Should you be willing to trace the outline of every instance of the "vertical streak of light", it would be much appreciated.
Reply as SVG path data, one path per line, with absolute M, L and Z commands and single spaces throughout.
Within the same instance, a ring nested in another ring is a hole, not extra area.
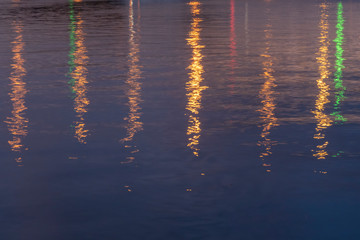
M 83 30 L 83 21 L 81 17 L 80 13 L 75 16 L 74 8 L 73 4 L 74 0 L 70 0 L 70 36 L 69 69 L 69 75 L 71 79 L 69 83 L 73 96 L 74 106 L 74 110 L 76 113 L 77 120 L 74 121 L 74 127 L 75 131 L 74 136 L 78 141 L 79 143 L 86 144 L 86 139 L 88 135 L 88 131 L 86 128 L 85 120 L 84 116 L 87 112 L 87 108 L 90 102 L 87 97 L 87 86 L 88 82 L 87 77 L 87 73 L 88 71 L 86 66 L 88 62 L 87 50 L 84 44 L 85 38 L 85 34 Z M 75 2 L 81 2 L 81 0 L 75 0 Z
M 264 148 L 263 152 L 259 155 L 267 172 L 271 172 L 271 163 L 267 162 L 267 158 L 272 154 L 271 150 L 272 146 L 276 144 L 276 142 L 271 140 L 269 137 L 272 128 L 278 126 L 278 120 L 276 117 L 274 112 L 276 108 L 275 99 L 275 93 L 274 89 L 277 85 L 275 84 L 276 80 L 273 75 L 274 71 L 273 66 L 273 58 L 270 53 L 272 34 L 272 25 L 267 23 L 266 27 L 268 27 L 264 30 L 265 34 L 266 45 L 265 52 L 261 55 L 263 58 L 263 76 L 265 81 L 259 93 L 259 95 L 263 107 L 259 110 L 260 114 L 260 118 L 262 121 L 261 128 L 262 126 L 261 139 L 258 143 L 258 145 Z
M 230 0 L 230 9 L 231 13 L 230 18 L 230 51 L 231 49 L 230 55 L 232 58 L 232 65 L 234 65 L 235 61 L 234 57 L 236 56 L 236 41 L 235 24 L 235 5 L 234 1 L 236 0 Z
M 202 20 L 199 16 L 201 12 L 200 5 L 202 4 L 198 1 L 191 1 L 189 4 L 191 7 L 192 20 L 191 27 L 187 40 L 187 45 L 189 45 L 192 50 L 192 54 L 191 63 L 188 67 L 190 71 L 188 75 L 189 75 L 189 80 L 186 84 L 186 86 L 188 101 L 186 108 L 189 111 L 188 126 L 187 130 L 188 142 L 187 146 L 190 148 L 195 156 L 199 156 L 199 139 L 201 135 L 201 122 L 198 115 L 201 105 L 202 91 L 208 88 L 207 86 L 201 86 L 201 82 L 203 81 L 203 75 L 204 71 L 202 63 L 203 56 L 201 51 L 205 46 L 201 44 L 201 39 L 200 35 L 202 28 L 201 30 L 200 24 Z
M 141 121 L 141 108 L 140 104 L 142 100 L 141 97 L 141 84 L 139 81 L 141 77 L 141 67 L 139 63 L 139 51 L 140 53 L 139 44 L 140 40 L 139 33 L 139 22 L 135 25 L 134 16 L 134 7 L 133 0 L 130 0 L 129 5 L 129 57 L 128 61 L 129 67 L 128 76 L 126 82 L 128 84 L 129 88 L 127 92 L 129 109 L 129 115 L 123 120 L 127 121 L 126 131 L 127 129 L 126 137 L 120 140 L 123 143 L 127 143 L 124 148 L 129 148 L 132 154 L 140 151 L 135 144 L 130 145 L 134 138 L 135 134 L 143 129 L 143 124 Z M 132 156 L 128 156 L 126 161 L 122 163 L 128 163 L 133 162 L 135 158 Z M 138 3 L 138 12 L 140 12 L 140 6 Z M 140 19 L 140 13 L 138 16 L 138 22 Z
M 24 147 L 22 141 L 23 138 L 27 136 L 28 130 L 28 120 L 25 116 L 25 112 L 27 109 L 25 102 L 25 96 L 28 91 L 26 88 L 26 82 L 23 80 L 26 75 L 26 70 L 24 65 L 25 61 L 23 57 L 23 53 L 25 44 L 23 40 L 23 25 L 21 21 L 14 21 L 12 25 L 16 36 L 12 44 L 12 52 L 13 54 L 11 67 L 12 69 L 9 79 L 10 79 L 11 91 L 9 94 L 12 104 L 12 116 L 7 118 L 5 122 L 8 126 L 9 131 L 12 135 L 12 139 L 8 141 L 12 151 L 20 153 Z M 22 157 L 20 156 L 15 159 L 21 167 L 22 164 Z
M 325 135 L 324 131 L 333 124 L 330 116 L 325 113 L 325 108 L 326 104 L 330 102 L 328 98 L 330 94 L 329 92 L 330 88 L 326 81 L 329 77 L 330 73 L 329 68 L 329 45 L 330 45 L 328 29 L 329 29 L 328 18 L 328 4 L 323 2 L 320 6 L 321 10 L 321 17 L 319 26 L 321 31 L 319 39 L 320 46 L 317 59 L 318 65 L 318 69 L 320 76 L 317 80 L 317 85 L 319 92 L 315 104 L 315 109 L 313 112 L 315 119 L 316 117 L 317 122 L 316 129 L 315 127 L 316 132 L 314 135 L 314 139 L 319 140 L 323 140 L 321 144 L 317 145 L 315 152 L 312 155 L 318 159 L 325 159 L 328 154 L 326 149 L 329 142 L 325 140 Z
M 343 6 L 341 1 L 338 4 L 337 18 L 336 33 L 336 37 L 334 41 L 336 44 L 336 51 L 335 55 L 336 59 L 335 64 L 334 83 L 335 87 L 335 96 L 334 111 L 331 115 L 335 117 L 335 124 L 342 124 L 348 120 L 341 114 L 341 102 L 344 101 L 346 88 L 343 84 L 343 80 L 342 79 L 343 75 L 343 71 L 342 71 L 345 67 L 343 64 L 344 61 L 343 54 L 344 51 L 342 47 L 344 39 L 344 33 L 343 35 L 344 27 L 344 23 L 345 21 L 343 15 Z
M 236 45 L 236 41 L 235 22 L 235 0 L 230 0 L 230 39 L 229 37 L 230 43 L 229 47 L 230 49 L 230 58 L 231 58 L 230 62 L 231 74 L 232 76 L 230 80 L 232 82 L 235 80 L 233 78 L 234 74 L 234 71 L 236 64 L 237 49 Z M 234 85 L 231 82 L 230 87 L 233 89 Z M 233 94 L 233 90 L 232 89 L 231 91 L 231 95 Z
M 141 8 L 140 4 L 141 4 L 140 0 L 138 0 L 137 3 L 137 9 L 138 21 L 140 21 L 141 15 Z M 138 24 L 138 28 L 139 30 L 139 26 Z
M 245 53 L 247 56 L 248 52 L 248 44 L 249 40 L 248 33 L 248 3 L 246 0 L 245 5 L 245 19 L 244 23 L 245 37 Z

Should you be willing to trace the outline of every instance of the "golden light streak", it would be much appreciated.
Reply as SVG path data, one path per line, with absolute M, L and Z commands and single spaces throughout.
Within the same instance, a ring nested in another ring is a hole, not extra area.
M 25 102 L 25 96 L 28 91 L 26 88 L 26 82 L 23 80 L 26 75 L 26 70 L 24 65 L 25 61 L 23 57 L 23 53 L 25 44 L 23 40 L 23 25 L 21 21 L 14 21 L 12 25 L 13 25 L 13 29 L 16 34 L 16 36 L 12 44 L 12 52 L 13 54 L 11 67 L 12 69 L 9 79 L 10 79 L 11 91 L 9 94 L 11 99 L 12 105 L 12 116 L 7 118 L 5 122 L 7 125 L 12 137 L 8 142 L 13 152 L 21 152 L 24 146 L 22 140 L 28 133 L 27 129 L 29 120 L 25 116 L 25 112 L 27 109 Z M 16 158 L 16 160 L 20 166 L 22 162 L 22 157 L 20 156 Z
M 75 41 L 75 50 L 73 54 L 74 64 L 74 68 L 70 75 L 73 80 L 72 88 L 74 95 L 74 110 L 76 113 L 77 120 L 74 122 L 74 126 L 75 132 L 74 136 L 78 141 L 79 143 L 86 144 L 86 139 L 89 133 L 89 132 L 86 128 L 85 120 L 84 116 L 87 112 L 87 108 L 90 103 L 87 97 L 87 83 L 88 85 L 87 75 L 88 71 L 86 66 L 88 63 L 87 49 L 84 43 L 85 41 L 85 34 L 83 30 L 83 21 L 80 14 L 77 14 L 74 25 L 75 29 L 74 35 Z
M 273 145 L 277 143 L 276 141 L 272 141 L 269 136 L 272 128 L 278 126 L 278 120 L 276 117 L 274 112 L 276 108 L 275 99 L 275 93 L 274 88 L 277 86 L 275 77 L 273 75 L 274 71 L 273 66 L 273 58 L 270 53 L 271 42 L 270 41 L 272 38 L 272 24 L 266 24 L 267 29 L 264 30 L 265 34 L 265 43 L 266 47 L 264 52 L 261 56 L 263 57 L 263 76 L 265 81 L 259 93 L 259 95 L 263 107 L 259 110 L 260 114 L 260 118 L 262 122 L 261 126 L 262 128 L 261 139 L 258 143 L 258 145 L 264 148 L 263 152 L 259 155 L 267 172 L 270 172 L 271 163 L 267 162 L 267 158 L 272 154 L 271 150 Z
M 129 58 L 128 62 L 129 66 L 128 76 L 126 82 L 129 88 L 127 92 L 129 109 L 129 115 L 123 120 L 127 121 L 126 131 L 127 129 L 126 137 L 120 140 L 122 143 L 126 143 L 125 148 L 129 148 L 132 154 L 139 152 L 135 144 L 130 144 L 133 140 L 136 133 L 137 133 L 143 129 L 143 124 L 141 121 L 142 109 L 140 105 L 141 101 L 141 90 L 142 90 L 140 81 L 141 75 L 141 67 L 139 63 L 139 55 L 140 51 L 139 44 L 140 41 L 139 36 L 139 22 L 135 25 L 134 18 L 134 11 L 133 0 L 130 0 L 129 5 Z M 133 162 L 135 158 L 133 156 L 129 156 L 123 163 L 128 163 Z M 138 12 L 140 11 L 140 6 L 138 3 Z M 138 14 L 138 22 L 140 19 L 140 15 Z
M 188 100 L 186 108 L 189 111 L 188 116 L 188 126 L 187 130 L 188 142 L 187 146 L 190 148 L 195 156 L 198 156 L 199 152 L 199 139 L 201 135 L 201 123 L 198 115 L 201 105 L 202 91 L 208 88 L 207 86 L 201 86 L 201 82 L 203 81 L 203 76 L 204 70 L 202 64 L 202 60 L 203 56 L 201 51 L 205 46 L 201 44 L 201 39 L 200 35 L 202 28 L 201 30 L 200 24 L 202 20 L 199 16 L 201 11 L 200 6 L 201 3 L 198 1 L 193 1 L 188 4 L 191 6 L 192 19 L 191 28 L 187 40 L 187 44 L 192 48 L 192 54 L 191 63 L 188 67 L 189 71 L 189 80 L 186 84 L 186 87 Z
M 319 26 L 321 31 L 319 39 L 320 45 L 319 52 L 318 50 L 317 56 L 318 69 L 320 76 L 317 80 L 317 85 L 319 92 L 315 104 L 315 109 L 316 110 L 312 111 L 317 121 L 316 132 L 314 135 L 314 139 L 318 140 L 322 140 L 320 144 L 316 148 L 315 153 L 312 155 L 318 159 L 325 159 L 328 154 L 326 148 L 329 142 L 325 140 L 325 135 L 324 131 L 332 125 L 332 121 L 329 115 L 325 114 L 325 105 L 330 102 L 328 98 L 330 94 L 329 92 L 330 88 L 326 81 L 329 77 L 330 73 L 329 69 L 330 65 L 328 58 L 329 58 L 329 45 L 330 45 L 328 29 L 329 29 L 328 18 L 328 4 L 323 2 L 320 6 L 321 10 L 321 17 Z

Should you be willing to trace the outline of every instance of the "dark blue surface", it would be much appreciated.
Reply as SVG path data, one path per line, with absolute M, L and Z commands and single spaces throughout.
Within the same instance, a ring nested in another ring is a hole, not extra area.
M 150 0 L 128 1 L 5 0 L 0 3 L 0 79 L 0 177 L 0 240 L 90 240 L 137 239 L 276 240 L 358 240 L 360 236 L 357 220 L 360 214 L 360 153 L 358 137 L 360 133 L 359 88 L 359 55 L 360 4 L 355 1 L 343 1 L 343 50 L 344 66 L 342 80 L 346 88 L 345 98 L 340 104 L 342 114 L 348 121 L 336 125 L 333 115 L 336 92 L 334 85 L 336 42 L 339 1 L 247 1 L 243 0 L 155 1 Z M 321 159 L 314 155 L 324 141 L 327 155 Z M 81 138 L 75 130 L 81 123 L 87 131 Z M 20 139 L 17 147 L 8 143 L 14 136 Z M 320 139 L 313 138 L 320 131 L 324 137 Z M 330 125 L 322 124 L 323 119 L 330 119 Z M 15 116 L 16 121 L 11 125 L 8 119 Z M 199 137 L 197 143 L 192 142 L 191 136 Z

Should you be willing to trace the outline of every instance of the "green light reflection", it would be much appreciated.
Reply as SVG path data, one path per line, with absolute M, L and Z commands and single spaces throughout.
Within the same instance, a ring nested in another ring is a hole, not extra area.
M 69 0 L 69 16 L 70 20 L 69 29 L 70 35 L 69 33 L 70 45 L 70 50 L 68 55 L 69 59 L 68 63 L 69 67 L 68 77 L 69 75 L 70 79 L 68 82 L 71 91 L 73 95 L 72 98 L 75 98 L 75 90 L 73 89 L 74 83 L 75 85 L 75 80 L 72 76 L 72 74 L 75 68 L 75 59 L 76 43 L 75 45 L 76 37 L 75 33 L 76 27 L 76 20 L 74 14 L 74 2 L 73 0 Z
M 344 51 L 342 47 L 344 40 L 344 36 L 343 32 L 344 28 L 344 23 L 345 21 L 343 15 L 343 5 L 341 1 L 338 4 L 336 32 L 336 37 L 334 41 L 336 44 L 336 51 L 335 55 L 336 59 L 335 64 L 334 83 L 335 87 L 335 96 L 334 111 L 331 115 L 335 117 L 335 124 L 342 124 L 348 120 L 342 115 L 341 110 L 341 102 L 344 101 L 346 88 L 343 84 L 343 70 L 345 67 L 343 64 L 344 61 L 343 54 Z
M 76 114 L 76 119 L 71 126 L 74 130 L 74 137 L 82 144 L 86 144 L 86 139 L 89 134 L 89 130 L 86 129 L 85 115 L 87 112 L 87 108 L 90 102 L 87 96 L 88 89 L 87 84 L 88 84 L 87 75 L 88 72 L 87 67 L 88 61 L 87 50 L 85 44 L 85 34 L 83 30 L 84 21 L 82 19 L 80 13 L 75 14 L 74 3 L 80 3 L 82 0 L 69 0 L 69 18 L 70 16 L 69 32 L 70 48 L 68 56 L 69 58 L 68 63 L 69 67 L 68 76 L 70 79 L 68 82 L 74 104 L 74 111 Z

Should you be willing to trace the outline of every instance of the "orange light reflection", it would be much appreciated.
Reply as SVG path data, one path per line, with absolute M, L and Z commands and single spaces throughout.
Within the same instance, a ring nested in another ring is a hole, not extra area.
M 129 58 L 128 62 L 129 66 L 128 76 L 126 82 L 129 87 L 127 93 L 128 98 L 129 112 L 128 116 L 124 120 L 128 121 L 126 127 L 127 133 L 125 138 L 121 139 L 121 143 L 125 143 L 125 148 L 129 148 L 131 155 L 135 153 L 139 152 L 139 150 L 135 144 L 131 144 L 134 138 L 135 134 L 143 129 L 143 124 L 141 121 L 141 108 L 140 104 L 142 100 L 141 97 L 141 83 L 138 81 L 141 77 L 141 67 L 139 63 L 139 54 L 140 50 L 139 45 L 140 40 L 139 33 L 139 22 L 135 25 L 134 18 L 133 0 L 130 0 L 129 5 Z M 121 163 L 128 163 L 133 162 L 135 158 L 134 156 L 128 156 L 126 161 Z M 138 13 L 140 12 L 140 6 L 138 3 Z M 140 14 L 138 14 L 138 21 L 140 20 Z
M 333 124 L 330 116 L 325 113 L 325 105 L 330 102 L 328 98 L 330 94 L 329 92 L 330 88 L 326 81 L 329 78 L 330 74 L 329 68 L 330 64 L 328 59 L 329 57 L 329 45 L 330 45 L 328 29 L 329 29 L 328 18 L 328 3 L 323 3 L 320 5 L 321 9 L 321 17 L 319 26 L 321 31 L 319 39 L 320 45 L 318 53 L 317 61 L 319 66 L 318 68 L 320 76 L 317 80 L 317 85 L 319 92 L 315 104 L 315 109 L 313 113 L 317 121 L 316 132 L 314 135 L 314 139 L 323 141 L 317 145 L 315 153 L 312 155 L 318 159 L 325 159 L 328 154 L 326 149 L 329 142 L 325 140 L 325 135 L 324 131 Z
M 186 86 L 188 101 L 186 108 L 189 112 L 187 133 L 188 137 L 188 143 L 187 145 L 192 151 L 195 156 L 198 156 L 199 152 L 199 139 L 201 135 L 201 123 L 198 115 L 201 105 L 202 91 L 208 88 L 207 86 L 201 86 L 201 82 L 203 81 L 203 76 L 204 70 L 202 64 L 202 60 L 203 56 L 201 51 L 205 46 L 200 43 L 201 39 L 200 36 L 201 30 L 200 24 L 202 20 L 199 16 L 201 11 L 200 8 L 201 3 L 198 1 L 193 1 L 188 4 L 191 6 L 192 19 L 191 28 L 187 40 L 187 44 L 192 48 L 192 54 L 191 63 L 188 67 L 189 71 L 189 80 L 186 84 Z
M 28 133 L 27 129 L 29 120 L 25 116 L 25 112 L 27 108 L 25 104 L 25 97 L 27 92 L 26 85 L 24 78 L 26 75 L 26 70 L 24 65 L 25 61 L 23 57 L 23 53 L 25 44 L 23 40 L 23 25 L 21 21 L 14 21 L 12 25 L 16 36 L 12 44 L 12 52 L 13 54 L 11 67 L 12 69 L 9 79 L 10 79 L 11 91 L 9 94 L 11 99 L 12 105 L 12 116 L 7 118 L 5 122 L 7 125 L 12 137 L 8 142 L 13 152 L 21 152 L 24 146 L 23 145 L 22 140 Z M 22 157 L 20 156 L 15 159 L 21 167 L 22 164 Z
M 75 30 L 74 34 L 75 38 L 75 44 L 76 48 L 73 54 L 74 60 L 74 70 L 70 73 L 70 77 L 74 79 L 74 83 L 72 87 L 74 94 L 74 110 L 76 113 L 77 120 L 74 122 L 74 126 L 75 132 L 74 136 L 78 141 L 79 143 L 86 144 L 86 139 L 90 133 L 86 128 L 85 120 L 84 115 L 88 112 L 87 108 L 90 103 L 89 99 L 87 97 L 87 86 L 88 82 L 87 77 L 88 70 L 87 69 L 88 60 L 87 51 L 86 47 L 84 43 L 85 39 L 85 34 L 83 30 L 83 21 L 80 14 L 78 14 L 75 19 Z
M 264 59 L 262 64 L 263 66 L 263 76 L 265 81 L 259 94 L 260 99 L 263 106 L 260 110 L 260 118 L 262 122 L 261 127 L 262 125 L 261 139 L 258 143 L 258 145 L 263 147 L 264 151 L 259 155 L 267 172 L 271 172 L 271 163 L 267 162 L 267 158 L 272 154 L 271 150 L 273 145 L 277 143 L 276 141 L 272 141 L 269 136 L 272 128 L 278 126 L 278 120 L 276 117 L 274 112 L 276 108 L 275 99 L 275 93 L 274 89 L 277 85 L 275 84 L 276 80 L 273 75 L 274 71 L 273 66 L 273 58 L 270 53 L 271 44 L 270 41 L 272 38 L 272 24 L 266 24 L 267 29 L 264 30 L 265 34 L 266 45 L 265 52 L 261 55 Z

